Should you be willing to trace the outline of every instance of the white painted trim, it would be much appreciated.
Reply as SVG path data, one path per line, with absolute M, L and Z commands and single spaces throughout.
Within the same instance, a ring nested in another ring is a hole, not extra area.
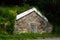
M 28 14 L 29 14 L 34 11 L 47 21 L 48 21 L 46 17 L 41 14 L 36 8 L 33 8 L 31 9 L 19 14 L 18 16 L 17 14 L 16 20 L 17 20 L 23 17 Z

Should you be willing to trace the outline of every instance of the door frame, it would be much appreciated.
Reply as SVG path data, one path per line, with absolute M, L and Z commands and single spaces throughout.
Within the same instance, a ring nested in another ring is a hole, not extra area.
M 33 33 L 37 33 L 37 24 L 33 22 L 31 23 L 30 24 L 31 32 Z M 32 30 L 33 30 L 33 31 L 32 32 Z

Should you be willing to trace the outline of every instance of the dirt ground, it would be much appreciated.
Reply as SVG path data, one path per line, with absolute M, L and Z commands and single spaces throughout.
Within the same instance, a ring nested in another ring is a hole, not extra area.
M 56 37 L 58 38 L 46 38 L 42 39 L 44 38 L 34 39 L 27 39 L 30 40 L 60 40 L 60 37 Z

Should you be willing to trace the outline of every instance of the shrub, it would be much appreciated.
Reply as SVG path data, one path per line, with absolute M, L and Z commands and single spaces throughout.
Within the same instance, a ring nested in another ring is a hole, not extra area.
M 16 15 L 16 11 L 15 10 L 11 10 L 8 8 L 0 7 L 0 30 L 1 32 L 0 33 L 9 33 L 9 34 L 13 33 L 15 21 Z
M 16 20 L 14 19 L 16 19 L 16 15 L 21 13 L 21 12 L 25 11 L 30 8 L 32 8 L 28 6 L 30 5 L 25 5 L 24 7 L 20 7 L 16 6 L 12 7 L 0 7 L 0 34 L 12 34 L 14 29 L 14 25 Z M 27 6 L 27 7 L 26 8 L 26 6 Z

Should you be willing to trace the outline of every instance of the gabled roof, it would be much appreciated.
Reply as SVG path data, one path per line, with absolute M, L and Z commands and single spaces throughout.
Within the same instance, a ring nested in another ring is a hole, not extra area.
M 33 9 L 30 9 L 22 13 L 21 13 L 16 16 L 16 20 L 17 20 L 23 17 L 28 14 L 29 14 L 34 11 L 43 18 L 47 21 L 48 21 L 46 17 L 41 14 L 36 8 L 31 8 Z

